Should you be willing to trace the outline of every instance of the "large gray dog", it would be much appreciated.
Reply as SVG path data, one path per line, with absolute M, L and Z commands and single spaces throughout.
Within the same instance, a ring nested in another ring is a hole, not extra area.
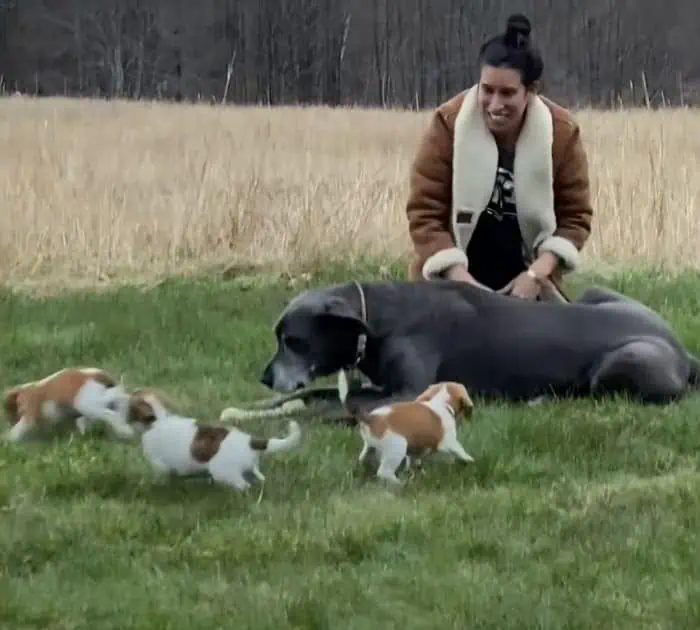
M 486 291 L 468 284 L 444 280 L 427 282 L 390 281 L 348 282 L 306 291 L 294 298 L 282 313 L 275 327 L 278 349 L 260 379 L 270 389 L 289 394 L 278 398 L 277 405 L 298 398 L 308 401 L 330 395 L 339 403 L 336 388 L 309 389 L 314 380 L 356 366 L 374 385 L 352 393 L 354 405 L 375 405 L 391 400 L 413 398 L 434 382 L 449 380 L 463 383 L 472 395 L 510 400 L 529 400 L 544 396 L 590 396 L 624 392 L 645 403 L 665 403 L 700 385 L 700 361 L 683 347 L 666 322 L 649 308 L 619 293 L 598 287 L 587 290 L 577 301 L 567 304 L 531 301 Z

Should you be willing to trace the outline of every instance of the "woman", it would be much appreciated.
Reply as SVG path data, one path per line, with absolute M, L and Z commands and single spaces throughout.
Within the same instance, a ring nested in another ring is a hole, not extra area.
M 480 49 L 480 82 L 439 106 L 433 114 L 413 162 L 407 211 L 410 234 L 416 254 L 409 273 L 412 279 L 444 277 L 464 281 L 522 298 L 567 300 L 557 288 L 563 274 L 576 270 L 580 251 L 590 235 L 592 213 L 587 159 L 579 127 L 568 111 L 536 93 L 544 65 L 539 53 L 530 46 L 530 22 L 521 14 L 510 16 L 505 33 L 488 40 Z

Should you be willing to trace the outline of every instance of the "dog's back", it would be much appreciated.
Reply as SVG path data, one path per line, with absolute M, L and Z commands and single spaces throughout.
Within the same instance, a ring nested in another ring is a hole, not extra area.
M 377 408 L 368 413 L 356 415 L 361 431 L 372 440 L 382 440 L 389 431 L 402 436 L 407 440 L 409 451 L 436 450 L 444 434 L 441 419 L 438 414 L 426 404 L 413 401 L 404 401 Z
M 45 403 L 51 403 L 66 413 L 74 408 L 76 402 L 76 398 L 83 389 L 92 385 L 101 391 L 118 385 L 118 381 L 105 371 L 99 368 L 71 368 L 62 369 L 40 380 L 23 386 L 18 397 L 18 404 L 21 412 L 23 406 L 31 406 L 37 413 Z
M 195 446 L 195 437 L 199 428 L 192 419 L 171 414 L 167 419 L 156 421 L 142 437 L 142 444 L 145 453 L 150 460 L 160 462 L 178 474 L 185 475 L 202 472 L 207 469 L 207 462 L 196 458 L 195 455 L 202 457 L 206 447 L 201 443 Z
M 193 459 L 201 463 L 208 463 L 216 454 L 219 450 L 223 441 L 228 437 L 230 431 L 227 427 L 202 424 L 197 423 L 196 431 L 191 441 L 190 453 Z
M 57 421 L 64 417 L 73 417 L 77 415 L 74 409 L 75 397 L 91 377 L 80 368 L 64 368 L 37 381 L 28 382 L 14 387 L 6 391 L 4 395 L 4 407 L 11 424 L 16 424 L 23 416 L 26 422 L 37 423 L 42 423 L 46 415 L 50 421 Z
M 205 471 L 208 463 L 196 459 L 193 455 L 192 448 L 199 428 L 195 419 L 171 412 L 148 387 L 131 394 L 129 405 L 129 420 L 142 434 L 141 440 L 144 453 L 153 464 L 181 475 L 193 474 Z M 205 446 L 201 444 L 197 447 L 199 452 L 203 452 Z

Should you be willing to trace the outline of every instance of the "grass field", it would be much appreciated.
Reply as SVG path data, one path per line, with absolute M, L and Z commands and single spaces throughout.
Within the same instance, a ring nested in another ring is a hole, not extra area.
M 0 627 L 5 628 L 259 628 L 470 628 L 697 628 L 700 623 L 700 570 L 697 560 L 700 525 L 700 406 L 697 395 L 665 409 L 645 408 L 621 401 L 548 404 L 536 408 L 478 403 L 473 424 L 459 430 L 464 444 L 478 461 L 469 468 L 436 458 L 399 493 L 390 493 L 354 464 L 362 443 L 351 430 L 319 425 L 316 418 L 301 418 L 305 438 L 299 451 L 268 458 L 262 466 L 267 479 L 261 498 L 259 486 L 244 497 L 195 479 L 167 484 L 155 480 L 135 445 L 113 444 L 95 437 L 13 447 L 1 445 L 0 506 Z M 134 288 L 39 299 L 5 292 L 0 303 L 1 321 L 13 323 L 0 338 L 0 369 L 3 381 L 21 381 L 67 364 L 98 364 L 124 373 L 128 387 L 154 383 L 179 401 L 183 409 L 215 419 L 223 406 L 267 394 L 255 380 L 274 347 L 269 327 L 281 307 L 302 285 L 243 289 L 238 282 L 173 280 L 148 291 Z M 667 315 L 691 349 L 700 350 L 700 281 L 689 273 L 670 282 L 662 277 L 618 276 L 609 284 L 643 300 Z M 248 424 L 269 435 L 285 430 L 285 419 Z
M 0 629 L 80 629 L 349 628 L 678 629 L 700 627 L 700 423 L 700 394 L 665 408 L 643 407 L 620 400 L 549 403 L 536 407 L 476 403 L 473 423 L 460 428 L 460 438 L 477 462 L 468 468 L 436 457 L 399 492 L 388 491 L 355 463 L 362 441 L 354 432 L 301 417 L 304 439 L 299 450 L 266 459 L 261 466 L 268 481 L 244 496 L 199 480 L 157 481 L 135 445 L 109 442 L 98 435 L 16 446 L 0 443 Z M 269 395 L 257 380 L 274 347 L 271 326 L 284 303 L 304 287 L 337 279 L 403 275 L 407 242 L 402 206 L 406 168 L 421 118 L 418 114 L 320 110 L 238 110 L 22 99 L 1 101 L 0 201 L 9 211 L 0 215 L 0 322 L 0 380 L 3 386 L 36 378 L 66 365 L 97 364 L 124 375 L 126 386 L 155 385 L 180 402 L 181 409 L 214 420 L 224 406 Z M 667 317 L 689 349 L 700 353 L 699 209 L 700 114 L 688 111 L 580 114 L 590 143 L 598 213 L 584 273 L 568 284 L 573 293 L 592 282 L 606 284 L 644 301 Z M 285 431 L 285 418 L 246 425 L 268 436 Z M 258 265 L 283 275 L 254 275 Z M 343 267 L 324 268 L 331 257 Z M 642 260 L 647 271 L 630 270 Z

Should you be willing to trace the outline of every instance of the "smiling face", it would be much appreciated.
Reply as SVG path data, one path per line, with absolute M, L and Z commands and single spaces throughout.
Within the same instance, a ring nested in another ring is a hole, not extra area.
M 478 104 L 489 129 L 496 137 L 505 139 L 517 136 L 525 111 L 528 99 L 528 91 L 522 81 L 520 71 L 506 67 L 498 67 L 483 65 L 481 73 L 478 90 Z

